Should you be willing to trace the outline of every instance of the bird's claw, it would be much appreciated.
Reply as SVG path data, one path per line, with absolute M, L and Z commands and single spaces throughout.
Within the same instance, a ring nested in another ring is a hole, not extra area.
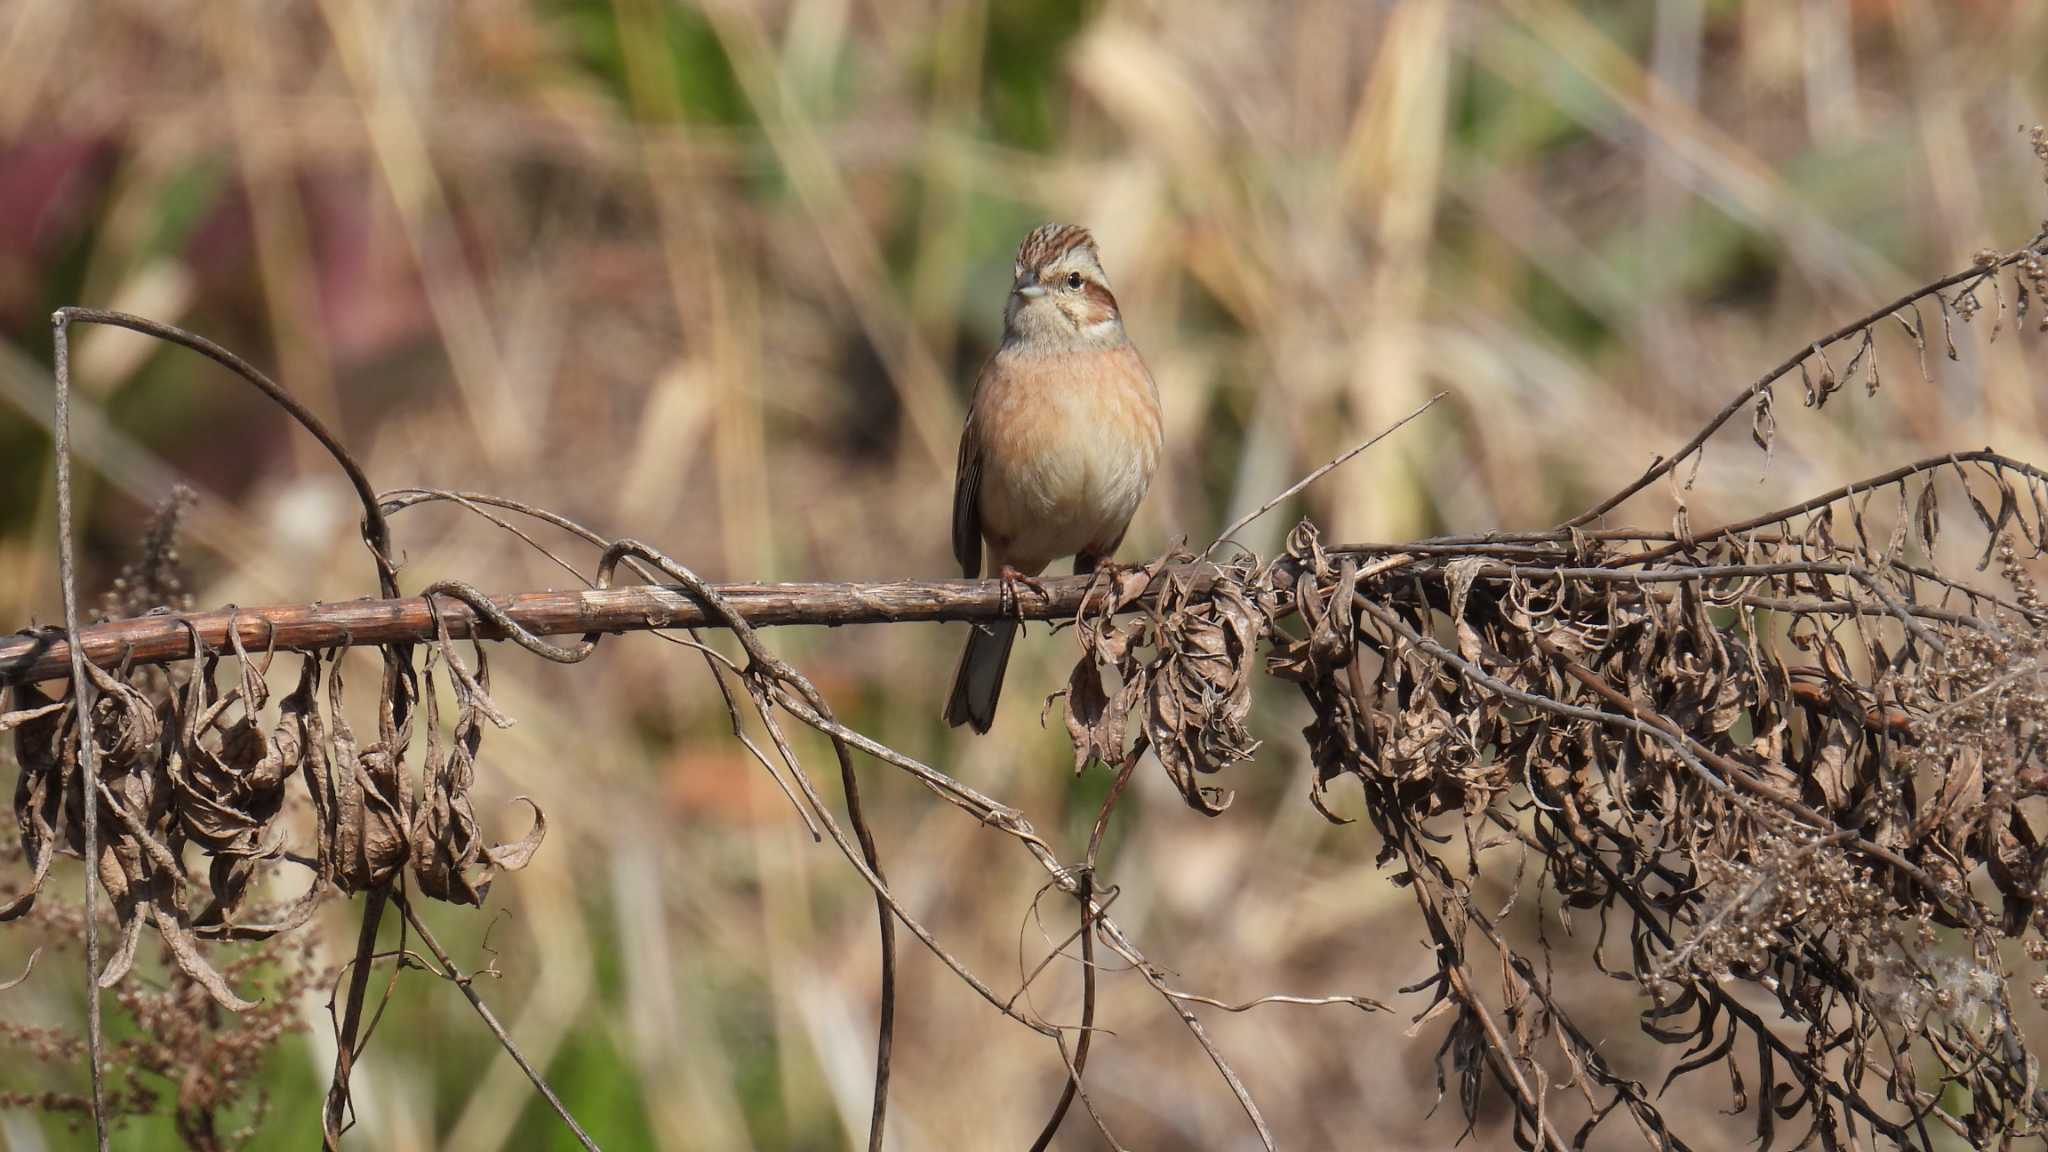
M 1020 622 L 1025 619 L 1019 586 L 1029 587 L 1042 598 L 1049 600 L 1050 596 L 1042 581 L 1038 577 L 1026 574 L 1008 565 L 1003 565 L 998 574 L 1002 599 L 1005 603 L 1007 612 L 1017 617 Z
M 1126 566 L 1107 558 L 1096 560 L 1093 567 L 1088 569 L 1089 582 L 1083 593 L 1083 612 L 1098 588 L 1098 580 L 1107 589 L 1110 602 L 1114 605 L 1122 594 L 1121 578 L 1124 572 L 1136 570 L 1141 566 Z

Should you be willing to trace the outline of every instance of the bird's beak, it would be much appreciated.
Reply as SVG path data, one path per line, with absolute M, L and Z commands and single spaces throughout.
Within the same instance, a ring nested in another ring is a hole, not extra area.
M 1045 295 L 1046 289 L 1040 284 L 1031 283 L 1018 286 L 1015 290 L 1016 294 L 1027 299 L 1034 299 Z

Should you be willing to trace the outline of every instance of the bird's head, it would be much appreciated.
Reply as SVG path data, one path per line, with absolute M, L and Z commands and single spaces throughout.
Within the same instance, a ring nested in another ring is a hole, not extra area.
M 1036 350 L 1057 351 L 1071 347 L 1112 345 L 1123 341 L 1124 333 L 1117 305 L 1098 257 L 1094 240 L 1086 229 L 1072 225 L 1046 224 L 1032 231 L 1020 246 L 1014 268 L 1014 283 L 1006 310 L 1005 344 L 1020 344 Z

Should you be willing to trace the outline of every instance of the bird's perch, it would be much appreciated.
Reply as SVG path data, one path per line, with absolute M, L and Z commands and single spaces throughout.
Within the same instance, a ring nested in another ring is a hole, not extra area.
M 160 614 L 105 622 L 80 629 L 87 660 L 102 667 L 164 663 L 191 657 L 194 630 L 210 651 L 228 648 L 231 623 L 247 650 L 311 650 L 432 639 L 437 635 L 434 615 L 423 596 L 270 607 L 238 607 L 188 614 Z M 984 620 L 1005 617 L 1051 621 L 1075 616 L 1092 583 L 1091 602 L 1099 606 L 1109 589 L 1100 576 L 1049 578 L 1008 591 L 1000 581 L 908 581 L 873 583 L 738 583 L 711 587 L 754 627 Z M 635 585 L 607 589 L 518 593 L 494 598 L 515 623 L 540 636 L 722 626 L 718 617 L 675 585 Z M 70 645 L 59 630 L 0 638 L 0 685 L 62 678 L 70 674 Z M 455 598 L 437 597 L 440 614 L 452 638 L 504 639 L 504 633 Z M 1127 592 L 1147 581 L 1144 571 L 1125 570 L 1120 577 Z

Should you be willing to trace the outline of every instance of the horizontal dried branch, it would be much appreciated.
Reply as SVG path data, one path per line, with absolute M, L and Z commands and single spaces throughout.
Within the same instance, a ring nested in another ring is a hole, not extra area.
M 248 650 L 314 650 L 432 639 L 436 634 L 434 615 L 424 596 L 153 615 L 106 622 L 81 628 L 86 659 L 99 667 L 164 663 L 191 657 L 194 631 L 210 650 L 227 648 L 231 626 Z M 999 581 L 904 581 L 873 583 L 740 583 L 712 585 L 716 592 L 754 627 L 989 620 L 1006 617 L 1036 620 L 1068 619 L 1077 613 L 1092 583 L 1096 603 L 1108 593 L 1103 577 L 1054 577 L 1008 589 Z M 493 599 L 515 623 L 538 636 L 724 626 L 719 618 L 678 585 L 646 585 L 601 589 L 517 593 Z M 0 638 L 0 685 L 35 682 L 69 676 L 70 648 L 60 630 Z M 438 599 L 440 614 L 453 638 L 506 639 L 501 630 L 452 596 Z M 1143 572 L 1127 570 L 1121 577 L 1127 588 L 1148 578 Z

